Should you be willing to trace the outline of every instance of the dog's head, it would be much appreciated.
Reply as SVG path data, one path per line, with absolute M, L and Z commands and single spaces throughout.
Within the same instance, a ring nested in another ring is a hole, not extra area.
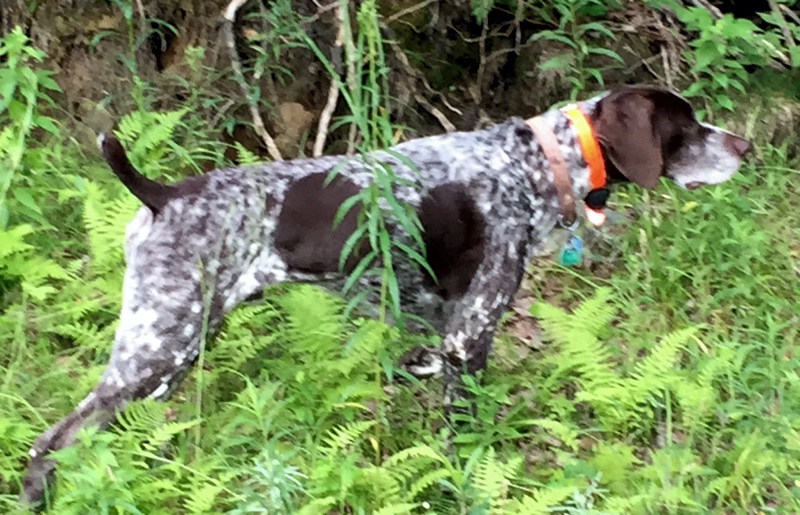
M 703 185 L 718 184 L 728 180 L 734 175 L 751 146 L 747 140 L 720 128 L 697 121 L 693 108 L 684 98 L 666 89 L 642 86 L 624 86 L 615 89 L 598 101 L 591 116 L 592 122 L 605 157 L 611 178 L 626 179 L 647 188 L 654 188 L 662 176 L 668 177 L 683 188 L 693 189 Z

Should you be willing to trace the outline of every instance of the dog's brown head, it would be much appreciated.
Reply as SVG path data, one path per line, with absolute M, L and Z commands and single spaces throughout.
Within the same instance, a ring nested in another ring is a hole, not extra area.
M 699 122 L 691 105 L 679 95 L 666 89 L 646 86 L 623 86 L 615 89 L 598 101 L 591 116 L 592 122 L 605 157 L 610 176 L 629 180 L 644 187 L 651 188 L 656 186 L 661 176 L 668 177 L 683 188 L 690 189 L 709 184 L 718 184 L 728 180 L 734 175 L 751 146 L 746 139 L 714 126 Z

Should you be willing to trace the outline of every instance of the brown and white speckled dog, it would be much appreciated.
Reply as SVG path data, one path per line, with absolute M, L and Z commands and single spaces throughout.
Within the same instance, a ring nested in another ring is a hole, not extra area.
M 164 398 L 177 386 L 198 355 L 204 320 L 212 331 L 236 305 L 270 285 L 287 281 L 322 282 L 334 288 L 345 273 L 337 267 L 343 244 L 356 227 L 358 217 L 353 209 L 335 229 L 331 223 L 340 204 L 372 181 L 370 166 L 363 157 L 343 156 L 270 163 L 247 168 L 219 170 L 169 186 L 150 181 L 133 169 L 117 139 L 101 138 L 101 148 L 110 166 L 132 193 L 145 204 L 127 228 L 123 308 L 110 363 L 98 386 L 71 413 L 39 437 L 32 449 L 24 496 L 34 503 L 42 498 L 44 481 L 53 478 L 54 464 L 47 453 L 72 444 L 79 429 L 89 424 L 105 427 L 130 400 L 147 397 Z M 515 117 L 486 130 L 456 133 L 412 140 L 368 157 L 389 165 L 406 183 L 397 185 L 396 197 L 416 208 L 423 226 L 428 259 L 437 281 L 398 257 L 397 274 L 407 311 L 426 317 L 444 338 L 440 349 L 421 349 L 404 363 L 410 372 L 422 376 L 444 373 L 446 404 L 458 393 L 459 374 L 484 368 L 498 321 L 518 288 L 528 262 L 575 199 L 585 199 L 597 189 L 590 160 L 573 120 L 561 110 L 551 110 L 538 118 L 539 132 L 532 123 Z M 698 123 L 689 103 L 674 93 L 656 88 L 625 86 L 577 105 L 589 126 L 600 163 L 610 182 L 627 180 L 652 189 L 663 175 L 685 188 L 724 182 L 735 173 L 750 143 L 717 127 Z M 548 129 L 553 146 L 541 145 L 541 127 Z M 393 237 L 411 245 L 410 237 L 395 227 Z M 335 166 L 339 173 L 329 186 L 324 181 Z M 562 159 L 564 175 L 559 177 L 557 160 Z

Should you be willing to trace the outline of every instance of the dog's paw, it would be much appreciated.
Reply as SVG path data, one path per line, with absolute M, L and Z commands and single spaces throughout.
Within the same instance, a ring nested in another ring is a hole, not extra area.
M 399 363 L 399 367 L 415 377 L 421 379 L 441 376 L 443 371 L 443 360 L 440 351 L 437 347 L 419 346 L 414 348 L 401 357 Z
M 31 451 L 31 459 L 27 474 L 23 481 L 23 489 L 19 497 L 20 504 L 28 507 L 35 512 L 39 512 L 43 510 L 45 506 L 45 497 L 48 492 L 52 490 L 55 477 L 55 461 L 46 459 L 33 448 Z

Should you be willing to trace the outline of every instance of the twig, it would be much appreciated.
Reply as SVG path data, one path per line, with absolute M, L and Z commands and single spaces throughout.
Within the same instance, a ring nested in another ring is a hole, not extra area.
M 433 88 L 429 83 L 422 73 L 421 73 L 411 65 L 407 56 L 397 43 L 394 37 L 394 32 L 383 22 L 380 27 L 388 36 L 384 39 L 390 46 L 395 56 L 400 62 L 403 67 L 405 72 L 413 78 L 421 82 L 424 88 L 430 93 L 439 97 L 442 103 L 451 111 L 461 116 L 464 115 L 462 111 L 450 104 L 445 95 Z
M 662 67 L 664 68 L 665 78 L 666 83 L 669 89 L 674 89 L 674 83 L 671 72 L 670 59 L 667 49 L 663 45 L 660 50 L 662 61 Z
M 485 70 L 487 62 L 486 57 L 486 40 L 488 33 L 489 26 L 488 23 L 488 15 L 484 17 L 479 44 L 479 50 L 480 58 L 477 72 L 476 85 L 474 88 L 468 88 L 473 91 L 473 97 L 476 105 L 480 104 L 482 100 L 482 92 Z
M 720 19 L 723 17 L 723 14 L 720 9 L 719 9 L 706 0 L 690 0 L 694 5 L 698 7 L 703 8 L 710 12 L 715 18 Z
M 316 138 L 313 148 L 313 157 L 318 157 L 322 155 L 332 116 L 337 104 L 339 94 L 340 80 L 342 68 L 342 48 L 344 41 L 344 31 L 345 15 L 341 6 L 337 6 L 334 11 L 337 29 L 337 34 L 334 46 L 332 50 L 332 62 L 334 71 L 329 88 L 327 101 L 319 120 Z
M 217 125 L 222 119 L 226 114 L 228 110 L 232 107 L 235 102 L 235 99 L 228 99 L 217 111 L 215 115 L 210 124 L 211 127 L 216 127 Z
M 136 0 L 137 9 L 139 14 L 140 20 L 140 30 L 143 36 L 146 29 L 146 15 L 142 0 Z
M 399 61 L 405 72 L 409 76 L 414 80 L 423 83 L 424 86 L 431 91 L 433 90 L 421 74 L 411 66 L 409 59 L 393 38 L 388 38 L 384 41 L 388 43 L 394 54 L 396 59 Z M 413 98 L 433 116 L 438 120 L 446 132 L 455 132 L 457 129 L 441 111 L 430 103 L 425 97 L 418 93 L 414 93 Z M 388 33 L 392 32 L 384 22 L 380 27 Z M 461 113 L 444 101 L 446 106 L 455 112 Z
M 398 12 L 386 18 L 385 23 L 389 24 L 399 19 L 415 12 L 427 6 L 432 3 L 439 1 L 437 0 L 424 0 L 417 4 L 413 5 Z
M 782 4 L 779 4 L 779 7 L 782 12 L 787 16 L 791 18 L 795 23 L 800 24 L 800 16 L 790 8 L 786 5 Z
M 274 160 L 279 161 L 283 159 L 272 137 L 266 129 L 265 125 L 258 109 L 257 102 L 252 100 L 248 85 L 244 76 L 238 54 L 236 48 L 235 37 L 233 28 L 235 21 L 237 11 L 249 0 L 231 0 L 224 12 L 223 29 L 225 30 L 226 42 L 228 49 L 234 74 L 247 101 L 255 130 L 265 144 L 270 155 Z
M 343 38 L 343 44 L 346 67 L 346 83 L 351 95 L 355 93 L 358 86 L 357 81 L 356 59 L 355 55 L 356 53 L 352 30 L 350 23 L 349 2 L 346 0 L 339 0 L 340 10 L 340 15 L 342 20 Z M 349 129 L 346 154 L 350 155 L 354 153 L 358 134 L 358 128 L 356 123 L 351 123 Z
M 515 27 L 515 46 L 517 55 L 520 55 L 522 33 L 521 22 L 523 18 L 524 12 L 524 8 L 525 4 L 522 0 L 518 0 L 517 5 L 517 9 L 515 13 L 514 23 Z
M 796 45 L 792 32 L 788 24 L 778 3 L 774 0 L 768 0 L 768 4 L 775 15 L 778 22 L 788 49 L 790 50 L 788 59 L 789 61 L 789 66 L 793 66 L 794 64 L 791 51 Z
M 430 114 L 436 118 L 445 130 L 448 133 L 457 131 L 457 129 L 439 109 L 431 104 L 430 102 L 421 95 L 417 93 L 418 94 L 414 94 L 414 99 L 421 105 L 428 110 Z

